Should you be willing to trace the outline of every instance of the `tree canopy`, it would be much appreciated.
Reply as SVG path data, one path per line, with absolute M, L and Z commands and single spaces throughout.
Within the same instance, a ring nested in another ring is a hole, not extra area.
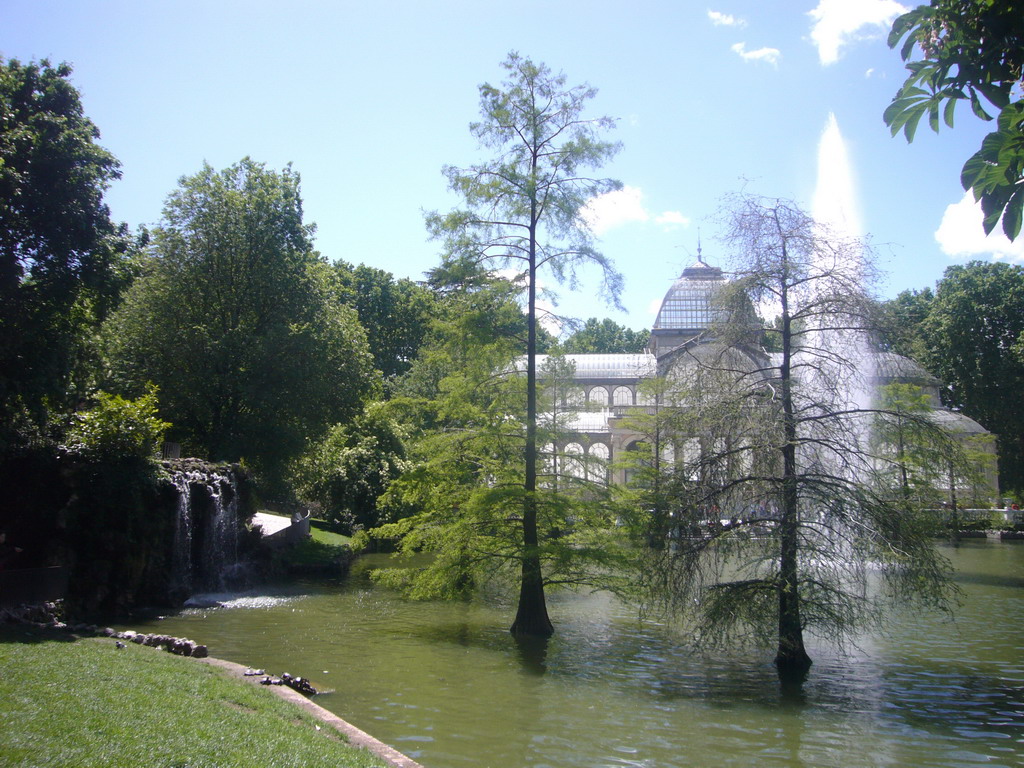
M 435 304 L 434 294 L 427 288 L 407 279 L 396 279 L 388 272 L 362 264 L 355 266 L 339 260 L 335 265 L 341 287 L 341 301 L 355 309 L 366 332 L 370 351 L 373 356 L 375 365 L 389 384 L 409 370 L 424 342 L 430 324 L 429 320 Z
M 903 40 L 901 55 L 910 74 L 883 115 L 894 136 L 901 129 L 909 142 L 913 140 L 919 121 L 927 115 L 929 126 L 938 133 L 941 120 L 952 129 L 957 102 L 968 101 L 974 114 L 987 122 L 993 119 L 988 110 L 993 107 L 997 110 L 996 129 L 986 136 L 980 149 L 966 161 L 961 173 L 961 183 L 982 205 L 985 233 L 990 233 L 1002 217 L 1002 230 L 1011 241 L 1019 234 L 1024 210 L 1024 101 L 1021 90 L 1024 61 L 1024 13 L 1017 3 L 992 0 L 933 0 L 896 18 L 887 41 L 893 49 Z M 913 59 L 915 46 L 922 58 Z
M 368 532 L 375 539 L 397 539 L 401 551 L 411 555 L 432 554 L 419 568 L 379 569 L 374 577 L 417 598 L 454 598 L 486 591 L 502 593 L 522 575 L 523 462 L 525 386 L 519 349 L 524 316 L 514 298 L 519 290 L 504 279 L 470 280 L 461 289 L 448 292 L 434 321 L 429 342 L 389 405 L 413 428 L 407 471 L 393 482 L 378 508 L 393 521 Z M 536 504 L 539 560 L 544 586 L 607 583 L 609 563 L 616 557 L 616 544 L 606 533 L 613 529 L 596 475 L 603 479 L 604 466 L 588 481 L 581 464 L 566 465 L 575 460 L 562 454 L 557 396 L 566 368 L 551 365 L 540 372 L 540 399 L 545 417 L 538 426 L 541 459 Z
M 53 66 L 47 61 L 27 64 L 0 58 L 0 415 L 7 426 L 15 409 L 27 409 L 40 421 L 47 406 L 62 405 L 84 326 L 106 311 L 119 261 L 130 244 L 124 230 L 112 224 L 103 196 L 111 181 L 120 177 L 119 162 L 98 143 L 99 129 L 85 116 L 79 94 L 70 81 L 72 69 L 67 63 Z
M 1024 336 L 1024 270 L 1019 266 L 1000 263 L 972 262 L 949 267 L 939 282 L 927 317 L 922 324 L 922 333 L 927 350 L 926 366 L 947 384 L 942 394 L 945 403 L 975 419 L 997 436 L 1000 458 L 1000 486 L 1020 493 L 1024 488 L 1024 409 L 1021 398 L 1024 387 L 1024 362 L 1014 349 Z
M 277 173 L 248 158 L 220 172 L 207 165 L 194 176 L 183 177 L 166 202 L 162 224 L 156 229 L 147 271 L 130 289 L 122 306 L 107 325 L 113 381 L 131 393 L 152 381 L 160 387 L 161 413 L 175 425 L 171 434 L 195 452 L 216 460 L 245 459 L 274 481 L 288 461 L 303 449 L 306 439 L 319 437 L 330 424 L 345 422 L 361 410 L 363 398 L 374 390 L 375 379 L 364 333 L 353 310 L 339 303 L 335 272 L 312 250 L 313 226 L 303 223 L 298 175 L 289 168 Z
M 566 354 L 597 353 L 613 354 L 624 353 L 639 353 L 643 351 L 651 334 L 646 330 L 634 331 L 608 318 L 599 321 L 597 318 L 589 318 L 585 323 L 566 338 L 560 345 L 561 350 Z
M 1024 319 L 1019 309 L 1024 298 L 1024 269 L 1015 265 L 975 261 L 949 267 L 934 289 L 906 291 L 881 305 L 882 332 L 880 336 L 881 347 L 910 357 L 945 384 L 940 392 L 944 404 L 976 420 L 997 437 L 1000 487 L 1006 493 L 1020 493 L 1024 488 L 1024 447 L 1020 438 L 1024 425 L 1018 398 L 1024 382 Z

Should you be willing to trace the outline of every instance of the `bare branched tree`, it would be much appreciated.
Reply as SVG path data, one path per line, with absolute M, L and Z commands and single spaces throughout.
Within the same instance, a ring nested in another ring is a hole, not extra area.
M 668 386 L 663 387 L 674 443 L 640 479 L 650 489 L 658 482 L 658 504 L 670 510 L 670 545 L 645 558 L 645 585 L 668 607 L 694 612 L 698 637 L 711 643 L 747 637 L 777 645 L 775 662 L 782 680 L 802 680 L 812 663 L 805 647 L 805 631 L 839 642 L 877 619 L 882 598 L 897 595 L 931 606 L 945 606 L 951 594 L 949 564 L 933 548 L 934 517 L 905 504 L 880 481 L 878 454 L 868 434 L 882 409 L 874 402 L 868 340 L 872 316 L 868 288 L 873 273 L 865 246 L 827 231 L 793 204 L 743 196 L 732 201 L 725 214 L 725 242 L 736 255 L 732 280 L 717 292 L 714 327 L 660 361 Z M 779 352 L 767 354 L 760 343 L 767 331 L 777 334 Z M 869 589 L 869 573 L 879 573 L 888 589 Z M 948 440 L 940 429 L 918 432 L 935 440 Z

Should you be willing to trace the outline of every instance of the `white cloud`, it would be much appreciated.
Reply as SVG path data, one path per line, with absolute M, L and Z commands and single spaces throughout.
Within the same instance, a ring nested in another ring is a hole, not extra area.
M 735 17 L 733 15 L 711 10 L 709 9 L 707 12 L 708 17 L 715 26 L 727 26 L 746 27 L 746 22 L 744 19 Z
M 646 223 L 652 221 L 667 231 L 689 226 L 691 220 L 678 211 L 664 211 L 655 215 L 648 212 L 643 203 L 643 191 L 639 188 L 626 185 L 621 189 L 603 194 L 590 200 L 581 213 L 583 220 L 594 234 L 600 236 L 612 229 L 634 222 Z
M 650 218 L 642 204 L 642 189 L 625 185 L 622 189 L 609 192 L 591 199 L 583 209 L 582 216 L 587 225 L 595 235 L 601 235 L 613 228 L 632 222 L 646 222 Z
M 818 49 L 820 62 L 824 65 L 835 63 L 839 58 L 843 47 L 862 39 L 884 36 L 895 17 L 910 10 L 894 0 L 819 0 L 818 6 L 808 13 L 814 21 L 810 35 Z
M 972 192 L 967 192 L 961 201 L 947 207 L 935 235 L 935 239 L 944 253 L 952 257 L 989 256 L 999 259 L 1007 259 L 1013 261 L 1024 261 L 1024 236 L 1012 242 L 998 228 L 986 237 L 982 226 L 983 216 L 979 203 L 975 202 Z
M 686 217 L 679 211 L 665 211 L 658 215 L 654 219 L 657 224 L 661 225 L 667 229 L 674 229 L 680 226 L 684 227 L 688 227 L 690 223 L 690 219 Z
M 733 44 L 730 48 L 746 61 L 758 62 L 763 61 L 776 67 L 782 56 L 779 49 L 766 47 L 751 51 L 746 51 L 746 47 L 744 42 Z

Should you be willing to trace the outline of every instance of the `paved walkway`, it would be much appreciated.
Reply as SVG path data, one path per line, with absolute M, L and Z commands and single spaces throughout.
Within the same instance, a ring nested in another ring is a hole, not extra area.
M 261 529 L 264 536 L 270 536 L 278 532 L 287 528 L 291 525 L 291 518 L 287 516 L 278 515 L 265 512 L 257 512 L 254 516 L 253 523 Z

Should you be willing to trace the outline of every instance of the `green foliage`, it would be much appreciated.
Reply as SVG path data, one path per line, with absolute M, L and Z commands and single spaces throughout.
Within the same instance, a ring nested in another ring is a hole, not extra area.
M 880 303 L 878 307 L 878 334 L 877 341 L 882 351 L 889 351 L 921 362 L 926 354 L 922 336 L 922 326 L 930 311 L 935 294 L 930 287 L 919 290 L 906 290 L 899 293 L 894 299 Z
M 607 354 L 630 353 L 640 353 L 644 351 L 650 335 L 649 331 L 645 330 L 634 331 L 619 324 L 608 318 L 600 321 L 596 318 L 589 318 L 582 327 L 576 330 L 559 345 L 563 353 L 570 354 L 602 353 Z
M 100 392 L 96 395 L 97 404 L 89 410 L 75 414 L 72 426 L 68 429 L 67 442 L 69 448 L 82 455 L 102 459 L 116 459 L 121 457 L 152 458 L 159 448 L 165 432 L 171 425 L 158 417 L 157 388 L 151 387 L 147 393 L 134 400 L 128 400 L 119 395 Z
M 947 431 L 933 417 L 934 407 L 929 396 L 917 385 L 897 382 L 881 387 L 872 432 L 876 453 L 875 469 L 880 494 L 891 497 L 894 503 L 902 505 L 909 515 L 914 511 L 938 508 L 949 500 L 947 494 L 951 494 L 954 502 L 958 481 L 977 474 L 977 457 L 967 452 L 963 439 Z
M 1006 491 L 1018 491 L 1024 487 L 1024 416 L 1018 406 L 1024 382 L 1024 361 L 1013 351 L 1024 333 L 1024 269 L 1018 266 L 999 263 L 972 262 L 949 267 L 937 286 L 935 296 L 921 330 L 925 351 L 924 365 L 948 385 L 942 392 L 944 403 L 979 422 L 997 435 L 1000 459 L 1000 487 Z
M 129 394 L 151 380 L 160 386 L 162 410 L 175 425 L 174 436 L 193 454 L 226 461 L 247 460 L 279 492 L 287 462 L 302 451 L 308 439 L 317 439 L 330 424 L 345 422 L 361 410 L 363 400 L 378 385 L 364 333 L 352 308 L 340 304 L 336 273 L 312 251 L 313 226 L 303 224 L 298 175 L 289 168 L 277 173 L 248 158 L 219 173 L 207 165 L 197 175 L 181 178 L 178 189 L 169 196 L 144 275 L 128 291 L 124 303 L 105 326 L 113 385 Z
M 505 591 L 520 577 L 523 559 L 534 555 L 542 565 L 545 584 L 605 584 L 618 548 L 610 541 L 611 519 L 603 488 L 572 473 L 558 474 L 546 449 L 538 488 L 534 495 L 539 532 L 537 548 L 528 553 L 522 534 L 524 499 L 523 463 L 525 382 L 515 361 L 516 341 L 508 337 L 506 322 L 521 329 L 522 314 L 508 296 L 515 289 L 502 279 L 449 293 L 431 335 L 432 340 L 414 366 L 402 395 L 391 402 L 417 430 L 410 444 L 410 469 L 393 482 L 380 504 L 399 520 L 368 531 L 371 540 L 397 542 L 399 549 L 421 567 L 376 571 L 373 577 L 418 599 L 466 597 L 483 589 Z M 544 444 L 558 442 L 558 418 L 540 424 L 538 438 Z M 542 372 L 542 392 L 555 394 L 555 372 Z M 545 413 L 552 403 L 543 402 Z
M 340 260 L 335 265 L 341 287 L 341 301 L 355 309 L 366 332 L 368 344 L 377 369 L 382 372 L 386 382 L 391 382 L 409 370 L 425 340 L 431 317 L 436 308 L 436 300 L 431 291 L 407 279 L 396 280 L 386 271 L 362 265 L 354 266 Z
M 938 133 L 941 120 L 952 129 L 957 101 L 968 101 L 975 116 L 987 121 L 992 119 L 984 102 L 998 110 L 997 129 L 984 138 L 981 148 L 964 164 L 960 182 L 982 205 L 985 232 L 990 234 L 1001 217 L 1003 231 L 1011 241 L 1019 234 L 1024 210 L 1024 99 L 1020 99 L 1024 58 L 1024 14 L 1015 3 L 992 0 L 933 0 L 896 18 L 888 39 L 892 49 L 904 41 L 900 53 L 910 74 L 883 115 L 894 136 L 901 129 L 909 142 L 913 140 L 919 121 L 927 115 L 930 128 Z M 915 46 L 920 50 L 922 59 L 912 60 Z
M 8 427 L 15 412 L 25 409 L 38 424 L 45 422 L 47 409 L 60 410 L 65 404 L 68 381 L 76 365 L 76 355 L 90 324 L 102 317 L 118 287 L 118 269 L 130 242 L 124 229 L 113 226 L 102 197 L 110 182 L 120 176 L 118 160 L 96 143 L 100 133 L 83 112 L 79 94 L 70 82 L 71 68 L 67 63 L 52 67 L 48 61 L 26 64 L 0 58 L 0 423 Z
M 404 429 L 390 416 L 385 403 L 373 403 L 350 423 L 334 425 L 322 440 L 314 444 L 294 463 L 295 488 L 302 499 L 320 504 L 327 519 L 341 523 L 351 530 L 375 526 L 388 521 L 382 518 L 378 506 L 378 498 L 385 493 L 390 483 L 407 468 Z

